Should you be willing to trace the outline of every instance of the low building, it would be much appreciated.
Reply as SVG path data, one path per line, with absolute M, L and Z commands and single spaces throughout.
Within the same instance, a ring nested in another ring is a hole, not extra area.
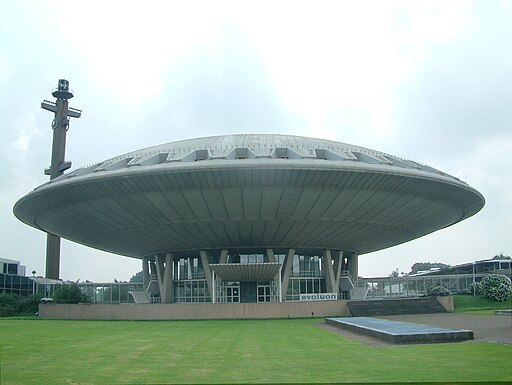
M 33 294 L 35 287 L 33 282 L 30 278 L 25 276 L 26 272 L 26 267 L 22 265 L 20 261 L 2 258 L 0 258 L 0 293 L 23 295 L 25 296 Z
M 26 274 L 26 267 L 22 265 L 20 261 L 12 260 L 10 259 L 0 258 L 0 273 L 12 275 L 25 276 Z

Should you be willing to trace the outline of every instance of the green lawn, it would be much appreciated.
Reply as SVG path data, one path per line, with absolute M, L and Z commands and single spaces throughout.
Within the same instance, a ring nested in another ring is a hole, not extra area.
M 494 310 L 512 309 L 512 300 L 501 302 L 499 302 L 479 296 L 467 295 L 454 295 L 454 312 L 475 312 L 488 311 L 482 314 L 489 314 L 494 313 Z M 490 310 L 492 312 L 487 312 Z
M 315 326 L 320 319 L 184 321 L 138 322 L 72 321 L 1 319 L 0 324 L 0 384 L 114 384 L 300 382 L 327 382 L 494 381 L 512 381 L 510 366 L 512 347 L 493 343 L 472 342 L 426 345 L 371 347 Z

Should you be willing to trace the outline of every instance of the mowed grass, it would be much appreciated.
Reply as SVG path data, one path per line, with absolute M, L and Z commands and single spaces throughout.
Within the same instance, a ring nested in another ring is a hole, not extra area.
M 405 346 L 369 346 L 316 326 L 321 319 L 129 322 L 38 320 L 2 319 L 0 323 L 0 384 L 132 384 L 183 383 L 328 382 L 491 381 L 512 381 L 511 365 L 512 347 L 493 343 L 474 342 Z
M 495 310 L 508 310 L 512 309 L 512 299 L 507 301 L 499 302 L 480 296 L 475 296 L 467 294 L 465 295 L 454 295 L 454 302 L 455 312 L 476 312 L 487 311 L 486 314 L 493 314 Z

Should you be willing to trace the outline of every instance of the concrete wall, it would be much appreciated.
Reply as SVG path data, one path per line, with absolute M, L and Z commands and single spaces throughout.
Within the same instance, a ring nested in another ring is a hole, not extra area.
M 454 300 L 453 296 L 449 295 L 451 296 L 438 296 L 437 299 L 444 308 L 449 312 L 453 312 L 454 308 Z
M 201 319 L 234 319 L 259 318 L 318 317 L 350 315 L 347 305 L 347 301 L 337 300 L 339 301 L 267 303 L 223 304 L 65 304 L 43 303 L 39 304 L 39 317 L 46 319 L 86 319 L 109 320 L 168 320 Z

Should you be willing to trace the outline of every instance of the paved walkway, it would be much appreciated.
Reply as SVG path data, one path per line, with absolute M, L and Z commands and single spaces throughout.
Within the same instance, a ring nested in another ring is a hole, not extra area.
M 458 329 L 468 329 L 474 331 L 474 341 L 488 341 L 512 345 L 512 316 L 484 315 L 479 315 L 459 313 L 440 313 L 438 314 L 410 315 L 392 316 L 379 317 L 384 319 L 416 323 L 445 328 Z M 369 345 L 376 346 L 388 346 L 390 344 L 371 337 L 365 336 L 324 324 L 319 324 L 321 327 L 343 335 L 349 338 L 358 340 Z

